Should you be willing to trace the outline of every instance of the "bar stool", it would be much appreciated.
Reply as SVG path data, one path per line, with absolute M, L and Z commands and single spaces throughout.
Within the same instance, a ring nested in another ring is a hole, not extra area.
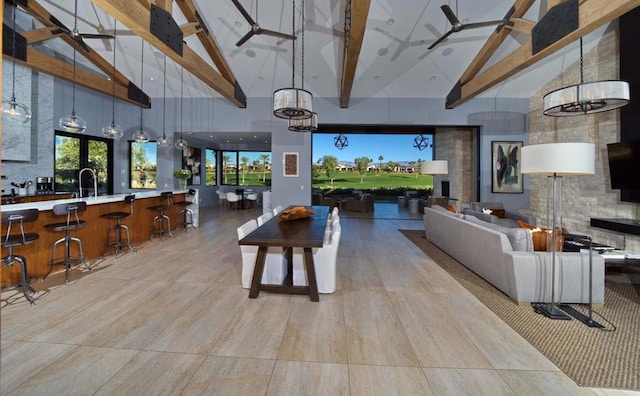
M 130 212 L 124 212 L 124 211 L 105 213 L 99 217 L 109 219 L 116 221 L 116 224 L 111 226 L 108 231 L 108 233 L 105 248 L 101 256 L 104 257 L 109 248 L 113 246 L 115 249 L 115 260 L 118 256 L 118 253 L 122 250 L 123 244 L 121 237 L 122 230 L 125 231 L 127 239 L 127 245 L 130 251 L 136 252 L 136 250 L 131 243 L 129 228 L 121 223 L 123 219 L 130 217 L 134 212 L 135 195 L 128 195 L 124 197 L 124 203 L 130 205 Z M 112 230 L 115 230 L 115 241 L 110 242 L 110 234 Z
M 44 226 L 47 230 L 55 232 L 65 232 L 65 236 L 53 243 L 50 266 L 48 275 L 52 270 L 54 265 L 65 265 L 65 282 L 68 282 L 68 278 L 72 263 L 79 261 L 89 270 L 92 268 L 84 260 L 83 246 L 82 242 L 79 238 L 71 237 L 70 231 L 80 229 L 86 227 L 86 222 L 78 218 L 78 213 L 86 211 L 86 202 L 82 201 L 58 204 L 53 206 L 52 211 L 54 215 L 59 216 L 66 215 L 67 219 L 63 222 L 48 224 Z M 64 242 L 65 252 L 64 260 L 56 263 L 55 256 L 57 246 Z M 79 257 L 73 259 L 70 254 L 71 242 L 77 242 L 79 247 Z
M 177 202 L 174 202 L 174 205 L 179 206 L 184 208 L 179 212 L 176 222 L 178 230 L 182 224 L 186 232 L 187 227 L 190 226 L 194 229 L 196 229 L 193 223 L 193 211 L 188 207 L 195 202 L 186 198 L 195 199 L 196 191 L 195 189 L 189 189 L 187 194 L 185 194 L 185 200 Z
M 153 226 L 152 233 L 149 239 L 152 239 L 154 235 L 159 234 L 161 242 L 165 233 L 169 234 L 172 238 L 174 236 L 171 231 L 170 218 L 164 213 L 172 206 L 172 202 L 173 192 L 162 192 L 160 196 L 162 200 L 166 200 L 166 204 L 154 205 L 147 208 L 147 209 L 158 213 L 153 220 Z M 164 223 L 165 218 L 167 223 L 167 228 L 165 228 Z M 159 224 L 159 227 L 156 226 Z
M 28 283 L 27 261 L 23 255 L 14 254 L 13 248 L 17 246 L 21 246 L 32 243 L 40 237 L 37 233 L 25 233 L 22 224 L 36 221 L 39 215 L 38 209 L 25 209 L 6 212 L 2 212 L 1 220 L 7 227 L 6 235 L 2 239 L 1 247 L 7 249 L 7 255 L 1 258 L 2 265 L 2 269 L 11 268 L 15 262 L 19 263 L 21 274 L 20 283 L 7 287 L 21 288 L 24 295 L 31 305 L 35 305 L 35 301 L 29 293 L 37 293 Z M 15 234 L 11 234 L 12 226 L 19 227 L 19 233 Z

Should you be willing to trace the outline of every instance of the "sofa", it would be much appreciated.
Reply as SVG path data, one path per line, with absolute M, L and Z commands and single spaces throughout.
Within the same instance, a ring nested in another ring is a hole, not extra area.
M 477 216 L 476 213 L 484 213 L 484 211 L 493 211 L 489 214 L 490 222 L 509 227 L 518 227 L 517 221 L 522 221 L 529 224 L 536 225 L 537 221 L 536 217 L 505 209 L 502 202 L 471 202 L 465 212 Z M 495 216 L 499 212 L 505 213 L 503 217 Z
M 441 207 L 436 206 L 424 209 L 425 238 L 431 242 L 508 296 L 515 302 L 521 304 L 535 302 L 551 302 L 551 281 L 552 253 L 534 251 L 530 231 L 520 228 L 509 228 L 483 221 L 467 214 L 452 213 Z M 556 284 L 555 303 L 589 303 L 589 254 L 577 252 L 558 252 L 556 259 Z M 592 303 L 597 304 L 604 304 L 604 259 L 595 252 L 592 256 L 593 280 Z

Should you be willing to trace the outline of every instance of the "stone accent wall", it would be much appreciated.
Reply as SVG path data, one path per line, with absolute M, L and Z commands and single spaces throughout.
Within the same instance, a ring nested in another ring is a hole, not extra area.
M 569 117 L 550 117 L 543 115 L 543 97 L 548 91 L 580 82 L 579 61 L 576 61 L 561 74 L 544 86 L 530 100 L 530 131 L 529 144 L 560 142 L 588 142 L 596 144 L 596 172 L 594 176 L 572 176 L 564 178 L 562 210 L 563 224 L 569 231 L 593 236 L 595 241 L 634 251 L 640 252 L 640 238 L 596 228 L 590 227 L 590 217 L 612 218 L 635 218 L 637 204 L 621 202 L 619 190 L 611 190 L 610 184 L 606 144 L 619 141 L 620 124 L 619 109 L 598 114 Z M 619 78 L 618 40 L 617 26 L 612 24 L 595 48 L 584 54 L 584 82 Z M 547 178 L 543 176 L 528 176 L 530 180 L 530 211 L 539 218 L 539 224 L 546 224 L 547 192 Z
M 474 131 L 469 128 L 439 128 L 436 130 L 434 151 L 435 153 L 435 159 L 448 161 L 448 175 L 435 177 L 438 184 L 442 180 L 448 180 L 450 183 L 450 197 L 457 199 L 457 210 L 461 209 L 460 204 L 463 202 L 468 202 L 472 200 L 472 191 L 471 164 L 476 163 L 476 155 L 472 143 Z M 439 186 L 436 191 L 440 192 Z

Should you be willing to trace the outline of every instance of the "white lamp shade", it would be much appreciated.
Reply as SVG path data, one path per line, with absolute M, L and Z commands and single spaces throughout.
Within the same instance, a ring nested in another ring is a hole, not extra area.
M 434 160 L 432 161 L 425 161 L 421 162 L 420 169 L 420 174 L 433 175 L 441 175 L 448 174 L 448 160 Z
M 595 174 L 595 145 L 592 143 L 550 143 L 534 145 L 524 146 L 521 153 L 521 171 L 523 174 L 558 175 L 591 175 Z

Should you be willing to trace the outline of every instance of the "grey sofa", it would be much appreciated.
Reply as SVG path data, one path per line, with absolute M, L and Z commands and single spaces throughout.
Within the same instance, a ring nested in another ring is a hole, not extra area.
M 449 213 L 445 208 L 437 207 L 424 209 L 425 238 L 510 297 L 516 303 L 551 302 L 551 282 L 552 252 L 532 252 L 532 243 L 518 243 L 516 248 L 524 250 L 514 250 L 509 237 L 515 242 L 527 230 L 521 229 L 509 229 L 472 219 L 466 221 L 467 215 Z M 589 253 L 556 253 L 556 285 L 555 302 L 566 303 L 589 303 Z M 593 258 L 593 304 L 604 304 L 604 258 L 594 253 Z
M 504 225 L 510 227 L 518 227 L 517 221 L 519 220 L 529 224 L 535 225 L 537 224 L 537 220 L 535 216 L 523 214 L 512 210 L 505 210 L 504 206 L 502 202 L 471 202 L 465 212 L 471 211 L 483 213 L 483 209 L 488 209 L 492 210 L 497 209 L 504 210 L 505 214 L 504 219 L 498 219 L 498 217 L 493 215 L 491 222 Z

